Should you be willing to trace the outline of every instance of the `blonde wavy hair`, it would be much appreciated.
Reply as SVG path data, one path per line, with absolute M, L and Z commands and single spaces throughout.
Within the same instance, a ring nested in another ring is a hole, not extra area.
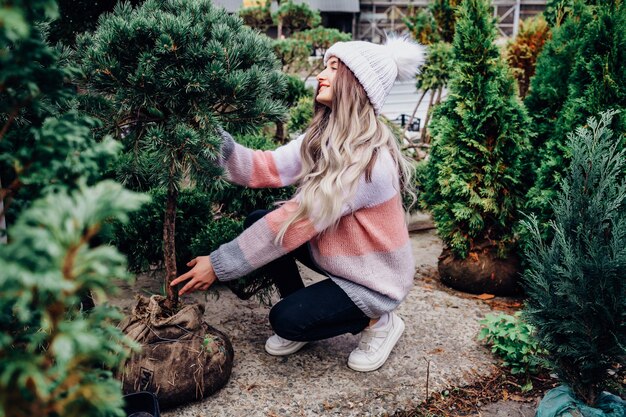
M 276 238 L 276 243 L 280 243 L 289 227 L 299 221 L 308 217 L 317 224 L 323 224 L 332 229 L 338 225 L 341 215 L 343 205 L 354 197 L 361 177 L 364 172 L 366 181 L 371 182 L 372 171 L 377 157 L 378 150 L 384 148 L 388 149 L 397 167 L 400 181 L 400 191 L 412 196 L 412 206 L 416 199 L 413 180 L 415 172 L 412 161 L 401 152 L 399 143 L 390 130 L 377 116 L 364 89 L 352 72 L 340 59 L 333 83 L 333 96 L 330 108 L 314 100 L 314 115 L 305 135 L 301 149 L 302 170 L 296 180 L 299 184 L 297 195 L 300 205 L 283 224 Z

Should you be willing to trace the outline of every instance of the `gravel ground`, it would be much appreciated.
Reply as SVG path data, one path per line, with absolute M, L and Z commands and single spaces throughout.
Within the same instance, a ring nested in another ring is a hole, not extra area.
M 443 290 L 429 278 L 436 275 L 437 258 L 443 246 L 433 229 L 411 233 L 417 268 L 414 288 L 397 312 L 405 320 L 406 330 L 385 365 L 377 371 L 366 373 L 351 371 L 346 364 L 348 355 L 358 342 L 357 336 L 346 335 L 310 344 L 292 356 L 279 358 L 270 356 L 263 350 L 264 342 L 272 333 L 268 320 L 269 307 L 261 305 L 256 300 L 241 301 L 224 287 L 218 287 L 219 298 L 204 294 L 185 297 L 206 304 L 206 322 L 226 333 L 231 339 L 236 355 L 231 379 L 222 390 L 207 399 L 162 413 L 166 417 L 253 416 L 379 416 L 414 407 L 426 398 L 426 387 L 431 392 L 454 386 L 465 385 L 494 372 L 495 358 L 476 339 L 480 321 L 491 309 L 480 300 L 455 296 L 453 292 Z M 114 302 L 127 311 L 132 307 L 134 293 L 159 290 L 161 279 L 141 275 L 133 286 L 126 288 Z M 307 282 L 315 282 L 320 276 L 302 266 L 303 275 Z

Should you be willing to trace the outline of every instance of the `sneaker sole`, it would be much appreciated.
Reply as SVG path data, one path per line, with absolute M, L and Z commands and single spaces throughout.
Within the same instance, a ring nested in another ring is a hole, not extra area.
M 309 342 L 298 342 L 298 344 L 291 347 L 292 348 L 286 349 L 282 349 L 278 350 L 273 348 L 266 343 L 265 346 L 265 351 L 269 354 L 273 356 L 284 356 L 292 354 L 298 351 L 308 343 Z
M 370 365 L 351 364 L 348 360 L 348 367 L 355 371 L 364 372 L 368 372 L 376 370 L 383 366 L 388 358 L 391 352 L 397 343 L 399 339 L 405 330 L 405 326 L 404 322 L 400 318 L 399 325 L 393 329 L 393 332 L 390 337 L 393 339 L 392 347 L 388 350 L 387 354 L 378 361 Z

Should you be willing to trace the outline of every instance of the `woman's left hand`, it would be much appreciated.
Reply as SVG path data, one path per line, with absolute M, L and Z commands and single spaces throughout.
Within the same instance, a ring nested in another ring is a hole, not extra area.
M 190 271 L 178 277 L 170 283 L 172 287 L 186 280 L 190 280 L 179 292 L 180 297 L 186 293 L 201 290 L 207 290 L 215 281 L 217 279 L 209 256 L 199 256 L 187 263 L 187 266 L 193 267 Z

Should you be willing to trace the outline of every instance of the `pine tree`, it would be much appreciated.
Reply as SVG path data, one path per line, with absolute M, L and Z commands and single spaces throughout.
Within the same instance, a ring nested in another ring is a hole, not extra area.
M 453 47 L 455 71 L 450 81 L 448 99 L 435 109 L 431 129 L 433 140 L 432 152 L 426 170 L 423 197 L 425 207 L 431 210 L 440 236 L 452 251 L 453 257 L 461 260 L 471 255 L 475 257 L 489 248 L 496 249 L 498 257 L 504 257 L 515 247 L 516 237 L 514 226 L 517 219 L 517 210 L 522 204 L 525 191 L 523 181 L 528 144 L 527 133 L 528 118 L 521 104 L 517 100 L 512 79 L 494 41 L 496 36 L 496 27 L 487 2 L 480 0 L 465 0 L 459 8 Z
M 279 99 L 285 84 L 269 39 L 244 26 L 239 18 L 228 15 L 222 8 L 214 8 L 209 0 L 149 0 L 134 10 L 128 3 L 119 4 L 113 13 L 102 18 L 97 31 L 78 40 L 86 79 L 86 90 L 108 101 L 107 107 L 115 110 L 107 124 L 124 143 L 131 167 L 120 171 L 140 177 L 150 173 L 149 182 L 165 189 L 167 193 L 163 230 L 164 256 L 169 308 L 177 305 L 177 293 L 168 284 L 177 276 L 175 241 L 176 206 L 179 189 L 189 185 L 208 190 L 216 179 L 220 144 L 215 128 L 221 123 L 229 131 L 250 131 L 256 126 L 283 118 L 285 110 Z
M 313 9 L 306 3 L 294 3 L 293 0 L 288 0 L 281 3 L 277 11 L 272 16 L 278 28 L 277 35 L 278 39 L 306 29 L 310 29 L 318 26 L 321 22 L 321 17 L 319 11 Z
M 544 224 L 549 219 L 550 203 L 555 198 L 559 182 L 564 175 L 571 154 L 565 143 L 566 133 L 572 131 L 590 116 L 608 109 L 626 109 L 626 30 L 626 6 L 624 2 L 611 0 L 595 6 L 586 5 L 579 1 L 573 3 L 570 16 L 558 27 L 553 29 L 553 39 L 546 44 L 537 64 L 537 76 L 531 81 L 531 91 L 525 102 L 532 116 L 536 136 L 534 148 L 539 150 L 536 156 L 537 178 L 528 195 L 528 207 L 536 213 Z M 613 129 L 619 134 L 626 132 L 626 120 L 622 115 L 613 119 Z
M 626 282 L 623 277 L 626 266 L 626 153 L 620 143 L 623 138 L 610 131 L 612 112 L 602 114 L 600 121 L 590 117 L 586 127 L 581 127 L 568 136 L 567 145 L 571 151 L 571 162 L 556 198 L 552 203 L 553 219 L 549 224 L 554 236 L 550 242 L 542 237 L 539 220 L 533 215 L 522 223 L 532 237 L 532 243 L 525 252 L 529 265 L 524 274 L 528 297 L 525 312 L 528 321 L 536 327 L 539 344 L 549 352 L 548 361 L 563 383 L 568 385 L 579 399 L 593 406 L 607 379 L 607 369 L 624 358 L 626 351 Z

